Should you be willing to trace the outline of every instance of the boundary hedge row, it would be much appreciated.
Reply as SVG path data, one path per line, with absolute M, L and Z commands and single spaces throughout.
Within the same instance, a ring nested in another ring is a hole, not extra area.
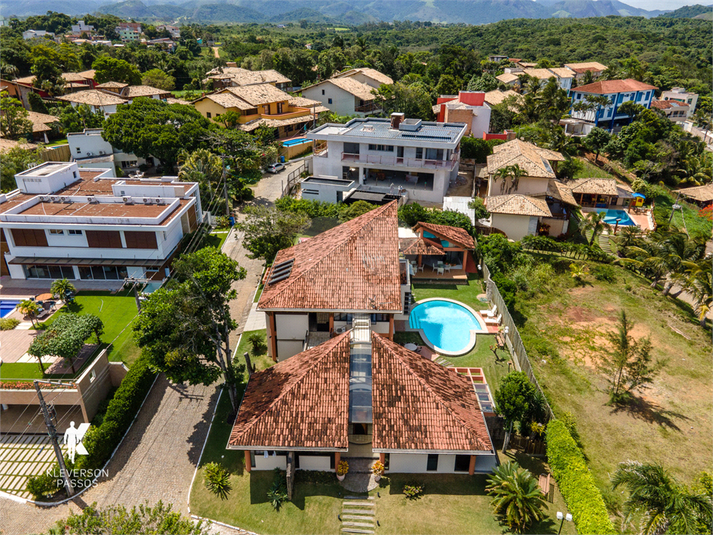
M 548 423 L 546 434 L 548 462 L 563 497 L 573 517 L 578 533 L 583 535 L 594 534 L 613 534 L 617 533 L 609 517 L 605 503 L 584 458 L 583 454 L 563 422 L 555 420 Z

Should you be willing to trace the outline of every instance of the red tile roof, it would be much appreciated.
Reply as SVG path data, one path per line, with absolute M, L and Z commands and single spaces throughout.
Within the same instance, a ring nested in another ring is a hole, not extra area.
M 402 254 L 407 255 L 445 255 L 445 251 L 441 245 L 429 240 L 421 238 L 403 238 L 399 240 Z
M 654 100 L 651 104 L 651 108 L 664 109 L 668 109 L 676 107 L 688 107 L 688 104 L 680 102 L 673 100 Z
M 346 332 L 316 347 L 294 356 L 250 377 L 229 441 L 229 448 L 261 448 L 270 449 L 293 448 L 319 448 L 348 449 L 349 377 L 350 333 Z
M 398 236 L 397 205 L 394 201 L 278 253 L 273 266 L 294 259 L 290 275 L 285 279 L 266 286 L 259 300 L 258 308 L 270 310 L 293 309 L 363 311 L 401 311 Z
M 372 446 L 374 450 L 421 450 L 487 452 L 493 449 L 482 413 L 478 404 L 472 383 L 459 374 L 406 349 L 376 333 L 372 333 L 372 377 L 373 439 Z
M 476 248 L 475 247 L 474 239 L 463 228 L 420 222 L 413 227 L 414 232 L 420 227 L 434 234 L 441 236 L 448 241 L 458 244 L 470 249 Z
M 627 92 L 653 90 L 657 89 L 657 87 L 632 79 L 627 79 L 623 80 L 608 80 L 598 81 L 571 89 L 574 91 L 592 94 L 609 94 Z

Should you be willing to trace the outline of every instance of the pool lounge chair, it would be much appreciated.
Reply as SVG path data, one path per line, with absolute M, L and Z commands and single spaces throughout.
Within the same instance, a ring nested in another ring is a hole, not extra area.
M 479 311 L 480 315 L 485 317 L 489 317 L 491 318 L 495 316 L 497 312 L 497 306 L 495 303 L 490 310 L 481 310 Z
M 500 314 L 495 318 L 484 318 L 484 322 L 487 324 L 500 324 L 500 323 L 502 319 L 502 314 Z

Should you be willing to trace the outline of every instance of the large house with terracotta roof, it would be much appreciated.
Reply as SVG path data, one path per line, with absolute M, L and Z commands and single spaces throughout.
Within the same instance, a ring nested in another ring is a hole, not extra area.
M 497 464 L 496 456 L 482 410 L 471 381 L 458 373 L 394 343 L 385 335 L 356 327 L 260 372 L 253 373 L 248 382 L 227 447 L 245 452 L 245 467 L 247 471 L 280 468 L 292 473 L 295 469 L 333 471 L 343 458 L 356 462 L 355 457 L 371 463 L 378 458 L 385 465 L 387 473 L 463 473 L 490 472 Z
M 266 313 L 269 356 L 276 361 L 282 361 L 304 350 L 318 345 L 335 333 L 341 333 L 355 325 L 364 325 L 369 329 L 391 338 L 394 332 L 394 321 L 407 319 L 405 311 L 410 284 L 410 276 L 407 262 L 399 258 L 397 202 L 392 202 L 278 253 L 272 266 L 265 275 L 264 287 L 256 309 Z
M 108 169 L 80 169 L 75 162 L 47 162 L 15 175 L 17 190 L 0 195 L 0 239 L 8 246 L 4 258 L 12 279 L 54 279 L 63 278 L 79 280 L 121 281 L 127 277 L 161 280 L 167 276 L 167 269 L 184 235 L 194 231 L 203 218 L 198 183 L 183 182 L 174 177 L 155 179 L 120 179 L 113 177 Z
M 598 81 L 571 89 L 569 93 L 573 106 L 580 102 L 586 102 L 586 96 L 603 96 L 609 98 L 609 104 L 604 106 L 598 105 L 594 109 L 579 111 L 572 109 L 571 116 L 576 119 L 580 119 L 591 123 L 595 126 L 611 130 L 618 126 L 628 124 L 632 118 L 628 115 L 620 112 L 620 106 L 624 103 L 630 101 L 650 109 L 657 87 L 632 79 L 624 80 L 606 80 Z
M 302 89 L 302 96 L 310 99 L 319 101 L 322 105 L 338 115 L 349 116 L 364 116 L 380 112 L 381 106 L 374 93 L 382 85 L 392 85 L 393 81 L 390 77 L 374 69 L 368 68 L 357 68 L 338 73 L 327 79 Z

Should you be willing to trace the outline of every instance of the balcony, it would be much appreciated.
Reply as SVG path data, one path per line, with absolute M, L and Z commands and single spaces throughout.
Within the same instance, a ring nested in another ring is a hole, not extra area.
M 301 117 L 307 117 L 308 120 L 312 114 L 311 110 L 308 108 L 295 107 L 290 111 L 285 112 L 278 114 L 261 114 L 261 118 L 265 119 L 282 120 Z
M 381 111 L 381 106 L 373 101 L 357 106 L 355 106 L 355 112 L 360 113 L 375 113 Z
M 452 170 L 460 158 L 460 152 L 458 151 L 448 160 L 436 160 L 399 157 L 390 155 L 366 154 L 356 154 L 343 152 L 341 156 L 341 161 L 371 164 L 393 166 L 417 168 L 445 169 Z

